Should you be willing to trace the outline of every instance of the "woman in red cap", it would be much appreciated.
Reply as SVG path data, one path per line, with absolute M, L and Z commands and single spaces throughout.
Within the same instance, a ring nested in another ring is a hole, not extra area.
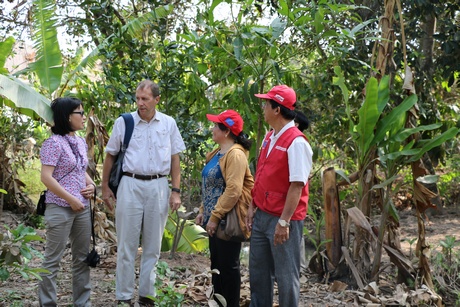
M 206 155 L 206 164 L 202 172 L 202 204 L 200 212 L 196 218 L 196 223 L 204 227 L 209 235 L 209 246 L 211 262 L 211 269 L 218 269 L 220 273 L 212 275 L 212 281 L 215 293 L 221 294 L 225 299 L 228 307 L 239 306 L 240 288 L 241 283 L 239 258 L 241 247 L 241 242 L 227 241 L 219 239 L 215 235 L 219 223 L 231 209 L 235 207 L 239 218 L 240 226 L 248 239 L 250 234 L 245 224 L 245 219 L 251 198 L 251 191 L 254 181 L 248 165 L 248 158 L 251 142 L 243 132 L 243 121 L 240 115 L 234 110 L 227 110 L 217 115 L 207 114 L 207 118 L 215 123 L 212 132 L 213 141 L 220 146 Z

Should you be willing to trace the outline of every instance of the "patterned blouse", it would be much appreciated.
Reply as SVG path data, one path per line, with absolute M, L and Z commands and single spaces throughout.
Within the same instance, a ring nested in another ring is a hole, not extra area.
M 87 152 L 87 145 L 85 141 L 82 137 L 67 135 L 63 136 L 55 134 L 43 142 L 40 153 L 40 157 L 42 165 L 54 166 L 55 168 L 52 175 L 60 184 L 68 192 L 79 199 L 86 207 L 90 202 L 82 196 L 80 192 L 86 185 L 86 180 L 85 176 L 88 163 Z M 46 194 L 46 203 L 53 203 L 63 207 L 71 207 L 66 201 L 48 190 Z
M 221 170 L 219 163 L 219 159 L 224 155 L 217 153 L 205 166 L 202 172 L 202 186 L 203 214 L 204 219 L 203 226 L 204 227 L 206 226 L 219 198 L 223 193 L 225 189 L 225 182 Z

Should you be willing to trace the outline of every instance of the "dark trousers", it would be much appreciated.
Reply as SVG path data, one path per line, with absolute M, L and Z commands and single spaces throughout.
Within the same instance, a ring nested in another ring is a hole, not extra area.
M 239 307 L 240 289 L 241 282 L 240 269 L 240 262 L 239 260 L 242 243 L 238 242 L 226 241 L 213 237 L 209 237 L 209 244 L 211 264 L 211 269 L 215 269 L 219 270 L 220 274 L 212 274 L 212 281 L 214 288 L 214 292 L 222 295 L 226 299 L 228 307 Z

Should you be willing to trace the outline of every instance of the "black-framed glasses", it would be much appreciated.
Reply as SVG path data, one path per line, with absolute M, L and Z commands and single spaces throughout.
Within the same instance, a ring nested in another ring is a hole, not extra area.
M 70 112 L 73 114 L 80 114 L 82 117 L 84 115 L 84 111 L 83 110 L 81 111 L 76 111 Z

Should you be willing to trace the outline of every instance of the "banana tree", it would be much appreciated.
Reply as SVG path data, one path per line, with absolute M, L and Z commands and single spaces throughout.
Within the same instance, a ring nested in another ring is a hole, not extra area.
M 378 195 L 377 204 L 382 211 L 378 239 L 374 254 L 374 258 L 372 266 L 364 261 L 370 261 L 370 254 L 368 236 L 356 234 L 354 246 L 354 259 L 360 259 L 358 267 L 372 279 L 377 279 L 381 257 L 382 242 L 386 231 L 388 232 L 388 240 L 390 247 L 398 249 L 398 239 L 394 230 L 399 224 L 399 217 L 392 201 L 399 188 L 393 185 L 400 171 L 419 159 L 429 150 L 453 138 L 458 132 L 458 128 L 452 128 L 429 140 L 416 141 L 411 139 L 414 134 L 424 131 L 437 129 L 441 127 L 439 123 L 430 125 L 414 127 L 406 127 L 408 113 L 415 105 L 417 101 L 417 95 L 408 96 L 396 107 L 387 111 L 390 91 L 389 86 L 389 76 L 384 76 L 379 83 L 376 78 L 370 78 L 366 87 L 366 97 L 361 107 L 358 111 L 358 122 L 354 123 L 353 118 L 349 114 L 350 129 L 358 154 L 359 173 L 357 206 L 364 214 L 365 218 L 370 218 L 370 195 L 374 190 Z M 345 103 L 348 104 L 348 90 L 345 84 L 345 79 L 339 68 L 335 68 L 336 76 L 334 83 L 342 89 Z M 382 179 L 377 179 L 376 172 L 376 166 L 386 177 Z M 367 270 L 372 267 L 372 271 Z

